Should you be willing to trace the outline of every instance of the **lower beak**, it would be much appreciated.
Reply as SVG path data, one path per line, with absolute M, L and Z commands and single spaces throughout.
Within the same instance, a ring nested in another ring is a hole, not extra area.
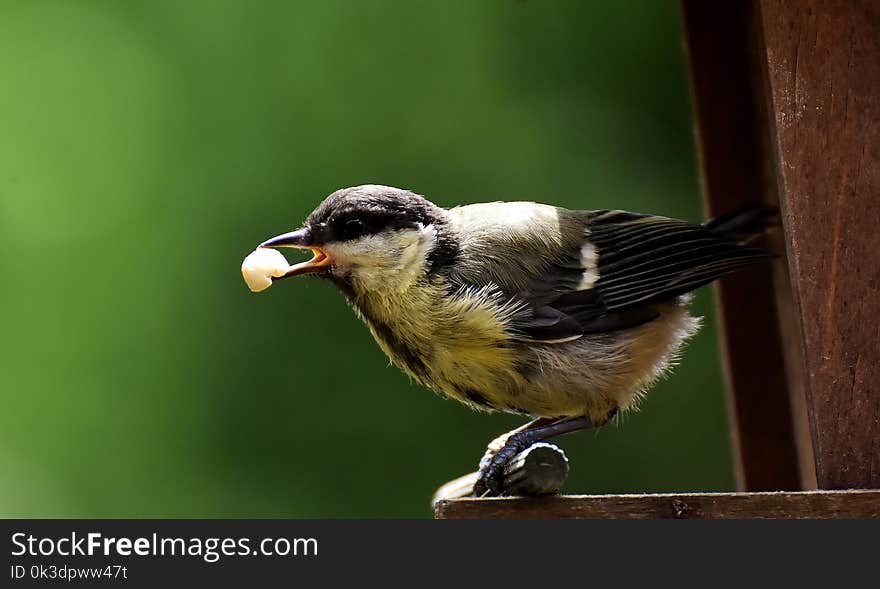
M 263 242 L 260 247 L 280 248 L 285 247 L 307 250 L 311 250 L 314 257 L 310 260 L 292 265 L 281 278 L 310 273 L 315 273 L 323 271 L 331 266 L 332 261 L 324 250 L 313 244 L 313 239 L 308 227 L 280 235 Z

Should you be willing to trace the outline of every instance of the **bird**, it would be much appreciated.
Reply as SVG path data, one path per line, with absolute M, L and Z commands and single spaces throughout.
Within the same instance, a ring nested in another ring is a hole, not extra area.
M 688 312 L 693 290 L 729 273 L 773 256 L 749 242 L 764 230 L 769 215 L 762 209 L 741 210 L 701 224 L 655 215 L 615 210 L 575 210 L 529 201 L 487 202 L 444 208 L 409 190 L 370 184 L 337 190 L 324 199 L 299 228 L 264 241 L 257 248 L 295 248 L 312 251 L 312 258 L 267 278 L 273 281 L 306 274 L 327 279 L 338 287 L 392 363 L 424 387 L 479 411 L 512 413 L 532 418 L 526 424 L 493 440 L 480 461 L 474 496 L 501 495 L 504 464 L 533 442 L 567 433 L 604 426 L 619 412 L 633 408 L 678 359 L 686 342 L 700 329 L 700 319 Z

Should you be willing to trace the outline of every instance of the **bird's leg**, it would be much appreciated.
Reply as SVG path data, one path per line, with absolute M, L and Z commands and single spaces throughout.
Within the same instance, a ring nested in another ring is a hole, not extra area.
M 501 492 L 501 483 L 504 465 L 517 454 L 536 441 L 548 439 L 555 436 L 595 427 L 593 421 L 587 417 L 577 417 L 573 418 L 538 418 L 497 438 L 490 444 L 479 465 L 479 475 L 473 490 L 473 496 L 477 497 L 488 496 L 498 496 Z

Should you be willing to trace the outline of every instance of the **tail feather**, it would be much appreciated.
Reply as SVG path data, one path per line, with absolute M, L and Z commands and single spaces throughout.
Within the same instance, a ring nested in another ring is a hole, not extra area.
M 745 243 L 762 234 L 770 227 L 778 225 L 779 217 L 778 209 L 771 207 L 743 207 L 710 220 L 702 224 L 705 228 L 725 234 L 735 239 L 741 243 Z

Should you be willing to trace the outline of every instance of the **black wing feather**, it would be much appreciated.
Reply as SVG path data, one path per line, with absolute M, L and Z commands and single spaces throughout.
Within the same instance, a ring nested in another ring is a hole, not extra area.
M 584 272 L 579 250 L 568 252 L 536 278 L 529 290 L 518 295 L 530 304 L 534 315 L 515 327 L 529 340 L 551 343 L 574 340 L 586 333 L 600 333 L 635 327 L 658 317 L 657 304 L 673 300 L 730 272 L 771 256 L 762 249 L 742 246 L 737 240 L 742 237 L 725 224 L 696 225 L 669 218 L 616 211 L 596 211 L 590 214 L 585 239 L 595 246 L 597 254 L 595 272 L 599 277 L 588 290 L 577 290 Z
M 678 220 L 661 217 L 645 217 L 630 221 L 592 224 L 588 239 L 595 244 L 599 253 L 597 269 L 599 278 L 593 286 L 599 293 L 608 310 L 623 309 L 636 305 L 644 305 L 671 300 L 768 255 L 764 250 L 742 246 L 730 235 L 703 225 L 694 225 Z

